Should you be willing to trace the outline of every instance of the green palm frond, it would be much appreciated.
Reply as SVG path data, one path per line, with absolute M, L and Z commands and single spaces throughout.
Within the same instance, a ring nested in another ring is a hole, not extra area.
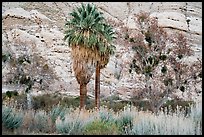
M 93 35 L 92 37 L 91 34 L 98 35 L 95 33 L 99 32 L 101 25 L 104 21 L 104 19 L 101 13 L 97 11 L 95 6 L 93 5 L 87 4 L 86 6 L 82 3 L 81 7 L 78 7 L 75 9 L 68 15 L 71 15 L 73 17 L 65 23 L 66 28 L 67 26 L 68 31 L 65 31 L 65 35 L 64 40 L 67 40 L 69 45 L 74 45 L 82 43 L 83 40 L 83 46 L 87 46 L 92 48 L 92 45 L 90 44 L 97 44 L 96 40 L 97 40 Z M 90 33 L 90 35 L 85 35 L 88 33 Z M 91 38 L 89 37 L 91 36 Z M 78 40 L 80 41 L 77 41 Z
M 105 23 L 104 28 L 104 35 L 108 42 L 109 40 L 110 42 L 117 37 L 115 37 L 115 32 L 114 32 L 112 27 L 110 25 L 106 25 Z
M 69 14 L 72 18 L 65 23 L 66 28 L 64 40 L 68 41 L 69 46 L 83 46 L 88 48 L 103 58 L 105 58 L 109 59 L 109 55 L 110 55 L 114 54 L 115 48 L 115 46 L 111 44 L 114 39 L 116 38 L 112 26 L 108 25 L 106 22 L 104 16 L 103 18 L 103 13 L 99 12 L 96 8 L 95 5 L 91 5 L 89 4 L 85 5 L 82 3 L 80 7 L 78 7 L 75 9 Z
M 89 41 L 88 46 L 89 44 L 91 48 L 94 49 L 96 44 L 98 43 L 98 39 L 96 35 L 97 34 L 92 33 L 89 38 Z
M 114 54 L 115 46 L 110 43 L 116 38 L 115 36 L 115 32 L 114 34 L 113 29 L 110 25 L 104 24 L 103 23 L 103 27 L 99 27 L 101 28 L 99 31 L 99 33 L 103 35 L 101 35 L 100 34 L 101 41 L 101 43 L 99 43 L 96 45 L 100 47 L 98 47 L 99 51 L 99 54 L 104 56 L 109 54 L 113 55 L 111 54 Z
M 80 13 L 79 15 L 75 9 L 74 11 L 69 14 L 73 17 L 73 20 L 74 22 L 78 20 L 80 20 Z

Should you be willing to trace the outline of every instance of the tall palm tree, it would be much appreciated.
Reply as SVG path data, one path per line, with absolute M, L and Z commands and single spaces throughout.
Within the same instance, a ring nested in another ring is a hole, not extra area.
M 109 61 L 110 57 L 110 55 L 113 55 L 115 50 L 115 46 L 111 44 L 113 40 L 114 38 L 115 40 L 115 34 L 112 27 L 110 25 L 104 24 L 104 26 L 101 33 L 103 34 L 102 38 L 103 44 L 96 45 L 98 46 L 98 53 L 100 57 L 99 60 L 96 60 L 96 64 L 95 81 L 95 105 L 99 110 L 100 104 L 100 69 L 101 69 L 105 68 Z
M 96 62 L 96 61 L 101 59 L 99 52 L 97 51 L 103 48 L 99 45 L 104 45 L 104 38 L 108 36 L 103 35 L 104 31 L 104 22 L 105 20 L 101 12 L 97 11 L 95 6 L 93 5 L 87 4 L 86 7 L 83 3 L 81 6 L 82 7 L 78 7 L 72 11 L 69 15 L 73 16 L 72 17 L 71 19 L 67 21 L 65 25 L 67 28 L 64 39 L 68 41 L 68 45 L 72 48 L 71 54 L 73 59 L 73 67 L 77 81 L 80 85 L 80 109 L 84 107 L 87 93 L 87 85 L 90 80 L 91 76 L 93 75 Z

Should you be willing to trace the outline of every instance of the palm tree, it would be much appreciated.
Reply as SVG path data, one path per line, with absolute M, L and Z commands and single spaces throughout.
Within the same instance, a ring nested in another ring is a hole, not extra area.
M 104 33 L 106 29 L 107 30 L 108 30 L 105 24 L 105 20 L 103 16 L 102 17 L 102 13 L 97 11 L 95 6 L 93 5 L 87 4 L 85 7 L 83 3 L 80 8 L 79 6 L 75 9 L 69 15 L 73 16 L 72 17 L 71 19 L 67 21 L 65 25 L 67 28 L 64 39 L 68 41 L 68 45 L 72 48 L 71 54 L 73 59 L 73 67 L 77 81 L 80 85 L 80 109 L 84 107 L 87 93 L 87 84 L 89 83 L 90 79 L 94 72 L 95 64 L 96 66 L 96 61 L 102 61 L 101 59 L 106 57 L 101 56 L 99 56 L 104 54 L 105 53 L 106 53 L 104 49 L 109 49 L 104 44 L 105 40 L 109 42 L 108 38 L 107 40 L 105 39 L 109 37 Z
M 100 69 L 101 69 L 105 68 L 109 61 L 110 57 L 110 55 L 112 55 L 114 54 L 115 46 L 110 43 L 115 39 L 115 38 L 114 34 L 113 29 L 110 25 L 104 24 L 104 28 L 102 30 L 103 37 L 102 38 L 103 44 L 101 44 L 97 45 L 99 50 L 98 51 L 99 56 L 100 56 L 99 60 L 96 61 L 95 84 L 95 105 L 99 110 L 100 104 Z

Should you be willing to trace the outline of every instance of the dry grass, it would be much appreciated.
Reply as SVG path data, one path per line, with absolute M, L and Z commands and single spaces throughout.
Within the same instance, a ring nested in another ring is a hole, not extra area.
M 114 134 L 125 135 L 177 135 L 202 135 L 202 103 L 196 103 L 196 105 L 191 107 L 191 112 L 189 112 L 187 116 L 185 113 L 187 112 L 180 110 L 179 106 L 176 111 L 167 111 L 167 109 L 161 110 L 156 114 L 149 111 L 142 111 L 137 108 L 133 106 L 126 106 L 118 112 L 114 112 L 113 110 L 102 106 L 100 110 L 95 109 L 85 110 L 85 109 L 80 111 L 79 108 L 67 108 L 67 111 L 65 111 L 64 119 L 58 116 L 54 123 L 52 122 L 50 112 L 42 110 L 22 110 L 24 109 L 17 110 L 24 113 L 23 123 L 20 128 L 17 129 L 12 132 L 8 130 L 4 129 L 4 134 L 27 134 L 31 135 L 35 134 L 39 135 L 40 134 L 46 135 L 55 134 L 71 134 L 69 135 L 78 134 L 87 134 L 96 133 L 98 132 L 89 130 L 85 132 L 86 127 L 89 125 L 88 129 L 92 129 L 90 126 L 93 126 L 93 129 L 99 130 L 103 131 L 101 134 L 105 134 L 103 129 L 107 123 L 111 123 L 118 126 L 113 126 L 116 131 L 113 130 Z M 103 124 L 104 121 L 104 126 L 98 127 L 96 128 L 97 125 L 101 125 L 100 120 Z M 121 124 L 116 124 L 119 120 Z M 132 123 L 131 127 L 128 123 Z M 60 107 L 58 106 L 52 106 L 55 107 Z M 95 122 L 98 121 L 99 123 Z
M 180 107 L 169 109 L 165 108 L 156 113 L 152 113 L 151 111 L 143 111 L 138 107 L 127 105 L 121 109 L 117 111 L 107 106 L 101 106 L 100 110 L 93 108 L 85 109 L 81 110 L 77 107 L 66 106 L 60 103 L 56 105 L 52 105 L 51 109 L 44 109 L 44 108 L 28 110 L 24 108 L 20 107 L 15 107 L 15 100 L 4 100 L 2 106 L 9 106 L 17 112 L 23 112 L 23 122 L 21 126 L 13 131 L 9 130 L 4 127 L 3 134 L 25 135 L 44 134 L 42 135 L 59 134 L 86 134 L 97 133 L 97 131 L 92 131 L 89 129 L 101 130 L 105 130 L 101 128 L 106 128 L 107 123 L 112 123 L 115 130 L 114 134 L 123 135 L 147 135 L 151 134 L 156 135 L 202 135 L 202 103 L 196 103 L 191 105 L 191 109 L 188 109 L 187 115 L 185 110 Z M 103 127 L 100 122 L 105 122 Z M 94 127 L 85 128 L 89 125 Z M 97 125 L 101 125 L 100 129 Z M 105 134 L 104 132 L 100 132 L 101 134 Z M 64 130 L 69 128 L 71 130 Z M 56 109 L 59 107 L 61 109 Z M 114 125 L 117 125 L 116 128 Z M 86 133 L 84 130 L 86 129 Z

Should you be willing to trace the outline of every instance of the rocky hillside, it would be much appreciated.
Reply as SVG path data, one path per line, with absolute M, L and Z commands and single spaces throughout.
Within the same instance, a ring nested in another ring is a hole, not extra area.
M 70 57 L 70 50 L 66 43 L 62 40 L 64 36 L 64 29 L 65 19 L 69 18 L 68 13 L 72 11 L 75 7 L 80 5 L 82 3 L 76 2 L 2 2 L 2 48 L 4 51 L 4 46 L 9 44 L 12 50 L 16 51 L 16 55 L 21 53 L 17 50 L 18 46 L 25 45 L 33 49 L 35 48 L 36 52 L 46 61 L 49 67 L 53 69 L 52 73 L 56 75 L 56 81 L 54 78 L 52 83 L 47 90 L 47 92 L 52 92 L 79 96 L 79 86 L 75 78 L 72 68 L 72 61 Z M 196 57 L 201 57 L 202 47 L 202 2 L 124 2 L 96 2 L 95 4 L 104 14 L 106 18 L 110 18 L 116 21 L 122 21 L 129 27 L 134 28 L 135 26 L 132 18 L 134 13 L 138 13 L 142 10 L 150 12 L 151 16 L 157 17 L 160 25 L 168 31 L 171 32 L 175 32 L 182 31 L 188 38 L 192 47 L 196 51 L 196 55 L 192 59 Z M 125 64 L 130 61 L 132 54 L 131 50 L 124 52 L 124 48 L 123 45 L 117 45 L 116 54 L 112 56 L 106 68 L 102 70 L 101 79 L 101 95 L 105 97 L 114 94 L 119 94 L 122 98 L 127 99 L 132 95 L 134 88 L 142 85 L 138 85 L 133 76 L 128 72 L 129 66 Z M 88 86 L 88 94 L 93 97 L 94 94 L 94 74 Z M 3 82 L 9 72 L 8 67 L 6 70 L 2 69 L 3 75 L 2 80 Z M 3 91 L 8 90 L 8 86 L 3 85 Z

